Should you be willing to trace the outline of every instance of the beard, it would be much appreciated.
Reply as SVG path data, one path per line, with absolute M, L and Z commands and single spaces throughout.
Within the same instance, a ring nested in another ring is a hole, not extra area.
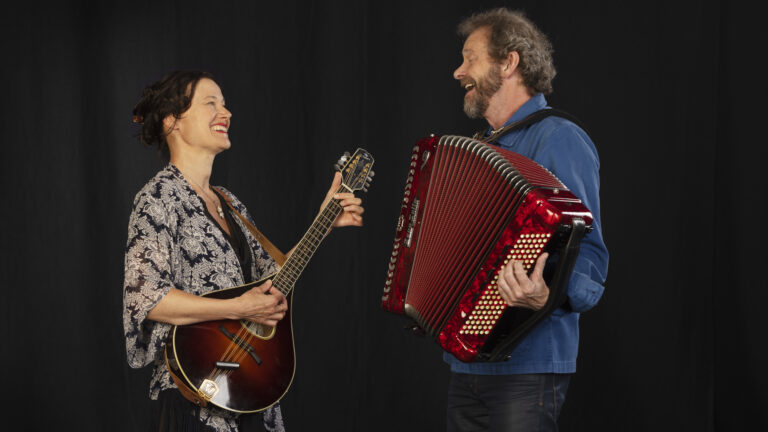
M 466 81 L 475 84 L 475 93 L 473 98 L 467 97 L 464 98 L 464 111 L 468 117 L 475 119 L 483 118 L 488 108 L 490 102 L 490 98 L 499 90 L 502 84 L 500 69 L 494 64 L 485 75 L 477 80 L 470 78 Z

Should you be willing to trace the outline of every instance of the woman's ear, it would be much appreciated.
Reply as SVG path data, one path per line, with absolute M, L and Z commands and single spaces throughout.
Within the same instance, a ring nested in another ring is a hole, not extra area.
M 178 129 L 176 128 L 176 124 L 177 118 L 172 114 L 170 114 L 164 118 L 163 121 L 165 132 L 166 134 L 170 134 L 173 130 Z

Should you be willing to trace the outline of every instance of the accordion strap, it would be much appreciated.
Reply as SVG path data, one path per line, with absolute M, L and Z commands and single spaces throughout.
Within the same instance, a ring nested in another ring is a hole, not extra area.
M 229 207 L 239 218 L 269 254 L 277 263 L 281 267 L 286 260 L 285 255 L 271 243 L 268 239 L 233 206 L 229 197 L 218 189 L 212 186 L 211 187 L 222 197 L 223 197 L 226 203 Z
M 494 131 L 491 135 L 486 137 L 486 131 L 478 131 L 473 137 L 474 139 L 488 143 L 493 143 L 503 136 L 510 132 L 521 129 L 537 122 L 549 116 L 555 116 L 564 118 L 574 123 L 586 131 L 586 130 L 578 119 L 574 116 L 562 110 L 546 108 L 535 112 L 522 119 L 505 126 L 498 130 Z

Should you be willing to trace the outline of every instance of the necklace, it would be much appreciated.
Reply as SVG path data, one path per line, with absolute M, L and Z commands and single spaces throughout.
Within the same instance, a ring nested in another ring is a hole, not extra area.
M 219 216 L 223 221 L 225 218 L 223 211 L 223 210 L 220 204 L 220 200 L 219 200 L 214 197 L 213 198 L 209 195 L 207 193 L 202 187 L 193 180 L 191 181 L 205 194 L 215 203 L 217 212 Z

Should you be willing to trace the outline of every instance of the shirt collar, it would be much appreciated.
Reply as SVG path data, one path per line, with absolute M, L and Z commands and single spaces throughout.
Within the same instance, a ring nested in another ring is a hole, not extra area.
M 521 106 L 505 123 L 502 127 L 506 126 L 512 123 L 523 119 L 533 113 L 547 107 L 547 101 L 542 93 L 538 93 L 532 97 Z M 492 133 L 493 129 L 489 126 L 488 134 Z
M 187 195 L 187 199 L 199 204 L 203 207 L 203 202 L 202 197 L 199 197 L 178 167 L 173 164 L 174 163 L 169 162 L 165 169 L 171 176 L 175 178 L 177 182 L 181 185 L 184 191 Z M 196 201 L 191 199 L 195 197 L 199 198 Z

